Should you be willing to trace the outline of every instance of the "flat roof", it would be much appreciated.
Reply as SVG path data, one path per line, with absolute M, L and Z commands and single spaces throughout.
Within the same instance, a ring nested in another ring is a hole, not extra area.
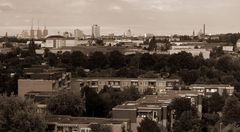
M 189 86 L 192 87 L 202 87 L 211 88 L 224 87 L 233 87 L 233 86 L 225 84 L 193 84 Z
M 71 79 L 76 81 L 89 80 L 99 80 L 103 79 L 110 80 L 131 80 L 135 81 L 138 80 L 157 80 L 155 81 L 159 80 L 172 81 L 178 81 L 181 79 L 175 79 L 165 78 L 167 79 L 161 78 L 128 78 L 114 77 L 88 77 L 86 78 L 73 78 Z
M 184 96 L 191 97 L 198 96 L 199 94 L 197 91 L 185 90 L 181 91 L 168 91 L 165 93 L 157 95 L 147 95 L 135 101 L 128 101 L 124 103 L 113 108 L 113 110 L 129 110 L 146 109 L 153 109 L 160 108 L 169 104 L 174 99 L 178 97 L 182 97 Z
M 86 117 L 74 117 L 62 115 L 49 115 L 51 116 L 46 116 L 46 120 L 48 123 L 52 123 L 67 124 L 89 124 L 93 123 L 104 124 L 122 124 L 124 122 L 129 122 L 130 124 L 130 120 L 128 119 L 120 119 L 106 118 L 102 118 Z

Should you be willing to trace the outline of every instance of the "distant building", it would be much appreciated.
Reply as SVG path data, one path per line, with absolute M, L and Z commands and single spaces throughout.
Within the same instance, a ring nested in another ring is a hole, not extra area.
M 23 30 L 21 34 L 22 38 L 29 38 L 30 36 L 28 30 Z
M 80 79 L 73 79 L 72 82 L 72 88 L 78 90 L 85 86 L 88 86 L 98 92 L 100 92 L 104 87 L 105 86 L 111 87 L 115 89 L 123 90 L 124 88 L 133 87 L 131 86 L 138 88 L 138 89 L 142 94 L 146 89 L 150 88 L 157 93 L 161 93 L 166 91 L 167 90 L 171 90 L 180 85 L 180 83 L 179 79 L 165 79 L 151 78 L 153 79 L 145 78 L 84 78 Z
M 46 131 L 49 132 L 91 132 L 90 124 L 91 125 L 96 125 L 96 124 L 108 126 L 114 132 L 131 132 L 131 125 L 130 120 L 126 119 L 119 119 L 103 118 L 85 117 L 75 117 L 59 115 L 48 115 L 47 117 L 46 115 L 46 120 L 47 126 Z
M 127 36 L 125 37 L 130 37 L 128 38 L 132 37 L 132 33 L 130 29 L 128 29 L 125 35 Z
M 93 25 L 92 28 L 92 37 L 95 38 L 100 38 L 101 37 L 100 32 L 100 26 L 96 25 Z
M 170 109 L 169 106 L 173 99 L 178 97 L 182 97 L 187 98 L 191 100 L 192 105 L 195 105 L 199 116 L 203 115 L 202 114 L 202 95 L 199 95 L 198 92 L 194 91 L 166 91 L 168 92 L 158 95 L 148 95 L 141 98 L 136 101 L 128 101 L 124 103 L 113 108 L 112 109 L 112 116 L 113 118 L 124 119 L 130 119 L 132 124 L 131 125 L 131 130 L 135 132 L 136 131 L 139 124 L 143 119 L 147 117 L 158 123 L 161 128 L 161 130 L 166 131 L 171 131 L 173 124 L 175 120 L 175 111 Z
M 75 29 L 74 32 L 74 36 L 75 40 L 77 40 L 84 39 L 84 35 L 82 31 L 78 29 Z
M 48 36 L 48 30 L 45 25 L 43 32 L 43 36 L 44 38 Z
M 176 35 L 172 36 L 169 38 L 170 43 L 171 42 L 177 42 L 181 41 L 180 37 Z
M 41 31 L 38 27 L 37 32 L 37 39 L 41 39 L 42 37 L 42 29 Z
M 146 38 L 151 38 L 155 35 L 151 33 L 147 33 L 143 36 Z
M 188 49 L 172 49 L 168 51 L 170 55 L 175 54 L 179 54 L 177 53 L 184 52 L 191 53 L 193 57 L 194 56 L 199 56 L 201 54 L 202 55 L 204 59 L 209 59 L 210 57 L 210 51 L 209 51 L 205 49 L 192 49 L 186 48 Z
M 65 38 L 70 38 L 72 36 L 71 33 L 67 32 L 64 32 L 63 35 Z
M 227 46 L 223 46 L 222 49 L 224 52 L 233 52 L 234 50 L 234 46 L 228 45 Z
M 210 97 L 212 94 L 217 92 L 218 93 L 222 96 L 225 91 L 228 95 L 232 95 L 234 91 L 234 87 L 229 85 L 219 84 L 193 84 L 189 86 L 190 89 L 194 91 L 196 91 L 208 97 Z
M 240 49 L 240 40 L 239 38 L 236 44 L 236 48 L 239 49 Z
M 33 39 L 35 38 L 35 32 L 33 28 L 33 26 L 30 31 L 30 38 Z
M 31 91 L 43 91 L 48 92 L 57 91 L 65 89 L 70 89 L 71 78 L 71 74 L 65 71 L 65 69 L 59 68 L 51 68 L 47 66 L 35 66 L 31 68 L 25 68 L 24 71 L 23 75 L 18 81 L 18 96 L 20 97 L 24 97 L 26 93 L 30 92 Z
M 64 36 L 58 35 L 50 35 L 52 36 L 48 36 L 46 39 L 46 42 L 44 43 L 42 47 L 51 48 L 59 48 L 67 46 L 66 45 L 66 38 Z

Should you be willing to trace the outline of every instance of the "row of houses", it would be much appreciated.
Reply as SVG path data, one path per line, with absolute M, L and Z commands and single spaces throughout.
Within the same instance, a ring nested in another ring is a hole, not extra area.
M 178 79 L 171 79 L 153 78 L 82 78 L 80 79 L 73 79 L 72 84 L 72 88 L 75 89 L 80 87 L 81 88 L 85 86 L 88 86 L 98 92 L 102 90 L 105 86 L 110 87 L 116 89 L 122 90 L 125 88 L 134 87 L 138 88 L 139 92 L 142 93 L 149 88 L 156 92 L 157 93 L 165 92 L 167 90 L 171 90 L 180 85 L 180 80 Z
M 178 97 L 182 97 L 190 99 L 191 103 L 196 107 L 199 117 L 201 117 L 202 109 L 202 98 L 205 96 L 210 97 L 213 93 L 217 92 L 221 95 L 225 94 L 232 95 L 234 90 L 234 86 L 220 84 L 216 85 L 195 84 L 188 86 L 189 90 L 175 90 L 175 87 L 180 87 L 182 82 L 178 79 L 145 78 L 84 78 L 72 79 L 70 74 L 63 69 L 59 68 L 52 68 L 45 66 L 32 66 L 34 67 L 24 69 L 24 74 L 18 81 L 19 85 L 18 92 L 20 97 L 24 97 L 27 99 L 33 99 L 37 106 L 39 113 L 47 113 L 46 108 L 46 100 L 58 93 L 58 91 L 67 90 L 80 91 L 84 86 L 88 86 L 98 92 L 102 90 L 105 87 L 111 87 L 115 89 L 122 90 L 125 88 L 134 87 L 138 88 L 140 92 L 144 92 L 146 89 L 150 88 L 154 90 L 156 94 L 145 96 L 135 101 L 128 101 L 116 106 L 112 110 L 112 118 L 99 118 L 79 117 L 75 117 L 56 115 L 49 115 L 48 113 L 46 118 L 47 124 L 47 131 L 52 132 L 64 132 L 68 131 L 77 132 L 91 132 L 91 125 L 102 125 L 110 127 L 115 132 L 124 132 L 137 131 L 140 122 L 146 117 L 150 118 L 158 123 L 164 131 L 168 131 L 172 129 L 175 119 L 175 111 L 171 109 L 170 105 L 173 100 Z
M 170 131 L 173 126 L 174 121 L 175 119 L 175 115 L 174 110 L 170 108 L 170 105 L 173 99 L 180 97 L 189 98 L 191 101 L 192 105 L 195 105 L 199 116 L 201 116 L 202 110 L 202 95 L 198 94 L 198 92 L 194 91 L 167 91 L 166 93 L 162 93 L 158 95 L 148 95 L 135 101 L 128 101 L 122 104 L 117 106 L 112 109 L 112 114 L 113 118 L 124 119 L 130 119 L 131 121 L 132 131 L 137 131 L 137 128 L 142 120 L 147 117 L 158 123 L 163 131 Z

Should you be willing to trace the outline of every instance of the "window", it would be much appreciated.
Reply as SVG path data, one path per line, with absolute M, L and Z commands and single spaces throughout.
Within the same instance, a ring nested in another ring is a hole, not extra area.
M 157 117 L 157 111 L 153 111 L 153 118 L 156 119 Z

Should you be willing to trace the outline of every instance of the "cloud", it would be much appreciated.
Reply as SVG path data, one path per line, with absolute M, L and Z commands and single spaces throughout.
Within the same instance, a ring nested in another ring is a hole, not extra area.
M 112 5 L 108 8 L 111 10 L 117 11 L 121 11 L 122 9 L 123 8 L 117 5 Z
M 13 4 L 8 2 L 6 3 L 0 3 L 0 12 L 9 11 L 14 9 Z

